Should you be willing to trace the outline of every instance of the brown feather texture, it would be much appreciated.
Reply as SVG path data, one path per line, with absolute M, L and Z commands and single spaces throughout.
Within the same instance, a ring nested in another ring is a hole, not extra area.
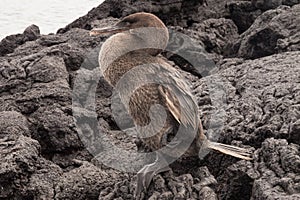
M 105 79 L 114 87 L 118 90 L 121 99 L 132 118 L 138 131 L 142 142 L 153 151 L 157 151 L 157 158 L 155 162 L 144 167 L 138 172 L 137 189 L 136 194 L 138 195 L 149 186 L 152 178 L 158 173 L 168 170 L 167 162 L 167 158 L 176 158 L 190 156 L 200 156 L 209 149 L 213 149 L 228 155 L 247 160 L 251 160 L 251 154 L 245 149 L 233 146 L 210 141 L 207 138 L 204 134 L 198 111 L 197 103 L 188 86 L 186 81 L 179 71 L 157 55 L 167 46 L 169 37 L 168 30 L 161 20 L 155 16 L 149 13 L 136 13 L 126 17 L 110 29 L 116 34 L 110 37 L 102 46 L 99 55 L 99 64 Z M 92 30 L 92 35 L 102 34 L 110 31 L 108 27 L 102 30 Z

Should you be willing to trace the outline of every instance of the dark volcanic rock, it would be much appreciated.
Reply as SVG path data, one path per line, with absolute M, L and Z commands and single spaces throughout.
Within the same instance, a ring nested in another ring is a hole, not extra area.
M 9 53 L 12 53 L 16 47 L 23 44 L 28 41 L 33 41 L 37 39 L 39 37 L 40 33 L 39 27 L 35 25 L 30 25 L 32 26 L 27 27 L 23 33 L 21 34 L 12 35 L 8 36 L 1 41 L 0 44 L 0 56 L 3 56 Z
M 264 10 L 272 9 L 276 8 L 281 5 L 283 5 L 292 6 L 300 3 L 300 1 L 298 0 L 253 0 L 251 1 L 253 5 L 254 6 L 259 9 Z
M 262 147 L 257 151 L 255 153 L 256 160 L 254 165 L 249 162 L 243 162 L 245 161 L 238 162 L 228 167 L 225 174 L 219 177 L 218 181 L 222 181 L 222 179 L 230 180 L 220 187 L 222 194 L 221 198 L 224 199 L 251 199 L 250 198 L 262 200 L 273 199 L 300 199 L 300 195 L 299 166 L 300 162 L 299 145 L 293 144 L 294 143 L 289 144 L 285 139 L 280 139 L 268 138 L 262 143 Z M 233 191 L 240 187 L 242 190 Z
M 173 65 L 188 79 L 199 106 L 200 115 L 206 134 L 212 139 L 250 149 L 254 152 L 254 161 L 243 161 L 212 151 L 201 161 L 197 158 L 182 159 L 171 164 L 172 171 L 156 175 L 147 193 L 143 194 L 145 199 L 294 199 L 300 199 L 299 157 L 300 107 L 300 38 L 300 21 L 298 0 L 266 1 L 198 1 L 180 0 L 123 1 L 109 0 L 99 6 L 53 35 L 40 35 L 37 26 L 30 26 L 21 34 L 9 36 L 0 42 L 0 199 L 132 199 L 136 185 L 136 175 L 111 168 L 102 164 L 102 160 L 86 149 L 104 152 L 106 139 L 121 149 L 135 151 L 140 150 L 133 129 L 121 130 L 119 128 L 129 128 L 133 126 L 131 119 L 120 121 L 127 113 L 120 112 L 122 103 L 117 101 L 113 90 L 98 73 L 98 53 L 106 37 L 90 37 L 88 30 L 95 27 L 101 27 L 113 24 L 120 18 L 137 11 L 147 11 L 158 15 L 173 31 L 183 33 L 192 40 L 175 42 L 171 39 L 169 46 L 176 49 L 173 53 L 164 52 L 164 56 L 174 61 Z M 95 122 L 106 136 L 105 140 L 93 133 L 88 121 L 89 117 L 95 117 Z M 122 162 L 130 158 L 116 152 L 106 155 L 108 162 Z M 175 54 L 189 53 L 191 59 L 197 66 L 187 65 L 187 61 Z M 91 92 L 95 101 L 95 113 L 92 102 L 88 100 L 85 91 Z M 86 109 L 79 113 L 75 113 L 80 104 L 87 104 Z M 76 125 L 78 121 L 84 123 L 84 128 L 80 131 Z M 263 11 L 275 7 L 279 4 L 293 6 L 280 6 L 273 10 Z M 89 83 L 78 88 L 77 83 Z M 201 67 L 201 73 L 194 68 Z M 87 147 L 85 139 L 91 142 Z M 99 75 L 99 80 L 91 80 Z M 110 107 L 115 103 L 115 111 Z M 244 60 L 250 58 L 255 60 Z
M 27 41 L 31 41 L 35 40 L 39 37 L 40 33 L 39 27 L 35 25 L 32 25 L 28 27 L 24 30 L 23 34 L 24 36 L 24 42 Z
M 262 147 L 259 152 L 261 156 L 258 164 L 257 169 L 260 173 L 260 177 L 254 181 L 253 188 L 253 198 L 262 200 L 267 199 L 284 199 L 293 200 L 300 199 L 300 183 L 299 179 L 300 169 L 300 149 L 299 145 L 294 144 L 290 144 L 285 140 L 278 140 L 271 138 L 262 143 Z
M 228 10 L 230 18 L 232 19 L 237 26 L 239 31 L 239 33 L 243 33 L 245 31 L 251 26 L 254 21 L 262 12 L 262 11 L 256 8 L 248 1 L 233 1 L 226 4 L 226 7 Z
M 300 3 L 300 1 L 298 0 L 291 1 L 289 0 L 251 0 L 247 1 L 231 1 L 226 4 L 226 8 L 229 14 L 229 17 L 234 21 L 238 28 L 240 34 L 246 31 L 253 23 L 257 17 L 267 10 L 274 9 L 275 9 L 282 5 L 292 6 Z
M 256 7 L 257 8 L 264 10 L 272 9 L 276 8 L 281 5 L 282 5 L 283 1 L 281 0 L 252 0 L 252 5 Z
M 11 111 L 7 112 L 0 112 L 0 157 L 0 198 L 5 199 L 30 199 L 34 197 L 48 199 L 53 197 L 54 193 L 54 184 L 59 178 L 61 171 L 59 167 L 48 161 L 40 157 L 40 146 L 38 142 L 30 137 L 30 134 L 27 119 L 18 112 Z
M 300 1 L 298 0 L 282 0 L 283 5 L 292 6 L 300 3 Z
M 162 19 L 167 25 L 177 26 L 177 25 L 185 27 L 189 26 L 195 22 L 200 22 L 204 19 L 207 19 L 212 16 L 216 17 L 220 17 L 224 16 L 220 14 L 218 8 L 225 10 L 221 7 L 224 5 L 224 1 L 210 1 L 206 3 L 210 6 L 206 10 L 205 1 L 201 0 L 197 1 L 181 0 L 164 0 L 160 1 L 154 0 L 133 0 L 135 1 L 125 0 L 121 1 L 115 0 L 108 0 L 103 2 L 100 6 L 91 10 L 88 14 L 76 20 L 64 28 L 58 30 L 58 33 L 63 33 L 73 28 L 81 28 L 89 30 L 93 27 L 94 21 L 102 20 L 102 19 L 110 17 L 116 18 L 120 18 L 136 12 L 141 12 L 141 11 L 153 13 Z
M 259 148 L 271 137 L 284 138 L 285 143 L 283 149 L 287 148 L 291 148 L 292 157 L 299 159 L 299 152 L 293 149 L 299 149 L 299 134 L 294 131 L 298 128 L 290 129 L 299 121 L 299 84 L 300 76 L 299 60 L 299 51 L 265 57 L 260 59 L 246 61 L 239 59 L 229 59 L 221 62 L 219 72 L 211 76 L 208 76 L 196 82 L 195 92 L 200 106 L 202 121 L 206 129 L 216 122 L 210 117 L 215 111 L 221 112 L 224 107 L 225 114 L 224 125 L 220 132 L 215 131 L 208 135 L 212 138 L 219 138 L 219 140 L 227 143 L 234 140 L 239 140 L 248 145 Z M 224 159 L 209 154 L 205 159 L 206 164 L 218 181 L 216 193 L 219 194 L 220 199 L 248 199 L 253 198 L 253 191 L 263 194 L 264 189 L 254 190 L 260 188 L 269 180 L 266 176 L 262 177 L 261 173 L 276 173 L 274 169 L 262 170 L 257 167 L 257 159 L 253 163 L 241 161 L 234 165 L 230 166 L 232 162 L 232 158 Z M 205 101 L 209 96 L 209 91 L 211 92 L 215 89 L 220 92 L 225 91 L 225 95 L 222 102 L 217 102 Z M 273 194 L 274 198 L 282 198 L 286 196 L 290 198 L 300 198 L 298 189 L 292 189 L 293 193 L 287 190 Z M 263 148 L 255 153 L 258 159 L 262 159 L 261 155 L 262 151 L 268 157 L 273 158 L 272 150 L 268 151 Z M 288 166 L 285 170 L 290 171 L 289 166 L 293 169 L 295 174 L 297 174 L 297 161 L 295 165 L 289 164 L 284 164 Z M 287 173 L 282 173 L 280 178 L 284 180 L 290 180 L 290 175 Z M 274 160 L 273 165 L 282 165 L 282 159 Z M 298 180 L 294 174 L 291 180 L 298 184 Z M 214 169 L 215 163 L 219 163 L 220 169 Z M 256 182 L 256 179 L 265 180 L 264 183 Z M 272 181 L 270 188 L 275 187 Z M 288 151 L 279 155 L 287 154 L 288 158 Z M 294 144 L 287 144 L 286 139 L 288 141 Z M 254 197 L 259 199 L 260 195 Z M 283 74 L 278 71 L 283 70 Z M 266 195 L 271 195 L 267 191 Z M 261 199 L 269 199 L 265 197 Z
M 83 165 L 78 168 L 72 170 L 63 174 L 61 178 L 57 183 L 55 187 L 55 194 L 54 199 L 78 199 L 82 200 L 87 199 L 97 199 L 101 191 L 107 187 L 113 185 L 113 177 L 111 177 L 106 173 L 99 168 L 87 162 L 84 162 Z M 109 178 L 109 182 L 107 181 Z
M 299 34 L 300 30 L 300 5 L 296 5 L 291 8 L 284 6 L 285 7 L 280 7 L 274 10 L 270 10 L 264 13 L 259 17 L 256 20 L 250 28 L 245 32 L 241 35 L 241 39 L 234 45 L 238 47 L 238 56 L 245 58 L 252 58 L 250 59 L 271 55 L 275 53 L 289 51 L 296 51 L 300 49 L 299 44 L 300 38 Z
M 197 23 L 193 24 L 191 28 L 184 32 L 194 39 L 199 40 L 203 42 L 205 49 L 208 53 L 214 53 L 219 55 L 223 55 L 227 45 L 230 41 L 235 41 L 238 37 L 238 31 L 236 26 L 233 22 L 232 20 L 228 19 L 221 18 L 219 19 L 210 19 L 206 20 L 201 23 Z M 192 29 L 192 31 L 189 30 Z
M 6 137 L 14 139 L 20 136 L 25 136 L 30 137 L 30 132 L 28 126 L 28 122 L 26 118 L 19 113 L 18 112 L 10 111 L 6 111 L 4 112 L 0 112 L 0 130 L 1 138 L 6 138 Z
M 248 144 L 258 147 L 268 137 L 284 138 L 292 142 L 299 144 L 299 138 L 290 128 L 299 120 L 299 111 L 296 110 L 299 108 L 299 83 L 300 77 L 299 58 L 299 51 L 279 54 L 251 61 L 247 61 L 242 64 L 236 63 L 236 64 L 228 62 L 221 65 L 221 68 L 226 68 L 219 74 L 226 77 L 225 84 L 226 96 L 228 103 L 227 116 L 227 120 L 225 128 L 225 132 L 230 133 L 230 135 L 227 139 L 234 135 L 234 137 L 246 139 Z M 278 73 L 279 70 L 284 71 L 284 74 Z M 228 80 L 230 84 L 226 84 Z
M 170 27 L 171 32 L 168 47 L 166 48 L 166 52 L 162 54 L 168 58 L 168 59 L 173 61 L 182 68 L 187 71 L 199 77 L 206 76 L 209 72 L 214 66 L 214 63 L 211 61 L 218 62 L 222 57 L 222 56 L 227 54 L 228 48 L 228 43 L 235 40 L 239 37 L 236 26 L 231 19 L 219 18 L 221 19 L 211 19 L 205 20 L 201 23 L 195 23 L 188 29 L 183 29 L 178 26 L 174 27 Z M 191 64 L 196 65 L 198 66 L 190 66 Z

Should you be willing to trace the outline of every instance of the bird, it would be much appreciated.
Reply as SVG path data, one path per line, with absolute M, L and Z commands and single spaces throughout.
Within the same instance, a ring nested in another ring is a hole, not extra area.
M 121 88 L 120 97 L 138 130 L 141 130 L 140 134 L 140 138 L 143 144 L 150 149 L 157 152 L 156 159 L 153 163 L 148 164 L 141 168 L 137 175 L 137 184 L 135 192 L 136 197 L 148 188 L 154 176 L 162 172 L 169 170 L 168 161 L 173 158 L 193 156 L 199 156 L 201 159 L 207 150 L 212 149 L 241 159 L 250 160 L 252 159 L 251 153 L 246 149 L 230 145 L 214 142 L 208 139 L 204 133 L 201 121 L 199 117 L 197 102 L 190 89 L 189 85 L 180 72 L 159 55 L 167 46 L 169 39 L 168 27 L 154 14 L 143 12 L 139 12 L 128 15 L 112 26 L 101 28 L 95 28 L 90 31 L 90 36 L 105 35 L 111 35 L 102 45 L 99 54 L 99 65 L 104 78 L 113 88 L 117 87 Z M 164 110 L 164 114 L 153 117 L 151 113 L 155 115 L 152 108 L 159 104 L 158 110 Z M 144 131 L 155 132 L 148 136 Z M 141 81 L 145 83 L 140 86 Z M 126 81 L 120 81 L 125 78 Z M 147 82 L 146 79 L 152 79 Z M 155 127 L 159 124 L 159 128 Z

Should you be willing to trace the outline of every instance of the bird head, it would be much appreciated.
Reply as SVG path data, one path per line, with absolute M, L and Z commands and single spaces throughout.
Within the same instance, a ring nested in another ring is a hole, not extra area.
M 90 36 L 102 35 L 118 33 L 126 31 L 130 31 L 132 34 L 135 30 L 143 28 L 148 28 L 152 27 L 158 29 L 162 29 L 167 32 L 167 29 L 163 22 L 157 17 L 150 13 L 140 12 L 138 13 L 132 14 L 123 18 L 121 21 L 116 24 L 112 26 L 101 28 L 96 28 L 90 31 Z
M 138 12 L 125 17 L 120 21 L 114 25 L 109 27 L 100 28 L 94 29 L 90 31 L 90 35 L 94 36 L 99 35 L 115 34 L 108 39 L 102 49 L 119 49 L 118 55 L 123 55 L 131 51 L 137 52 L 142 51 L 155 56 L 162 52 L 166 47 L 168 43 L 169 39 L 169 33 L 167 28 L 161 20 L 153 14 L 144 12 Z

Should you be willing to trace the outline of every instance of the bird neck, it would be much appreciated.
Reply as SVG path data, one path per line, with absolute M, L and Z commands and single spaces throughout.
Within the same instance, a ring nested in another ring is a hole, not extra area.
M 117 59 L 112 63 L 103 71 L 103 75 L 107 82 L 109 82 L 114 88 L 119 81 L 122 77 L 124 75 L 128 72 L 134 68 L 144 66 L 147 64 L 160 63 L 162 62 L 160 58 L 155 56 L 150 55 L 147 51 L 141 51 L 136 50 L 128 53 L 122 56 Z
M 156 56 L 166 48 L 169 39 L 168 30 L 164 28 L 146 27 L 148 28 L 142 28 L 132 29 L 128 31 L 116 34 L 107 39 L 103 44 L 100 51 L 99 56 L 99 62 L 101 70 L 103 74 L 109 68 L 111 64 L 123 57 L 125 55 L 138 55 L 136 53 L 140 53 L 147 54 L 150 56 Z M 131 54 L 130 52 L 135 52 Z

